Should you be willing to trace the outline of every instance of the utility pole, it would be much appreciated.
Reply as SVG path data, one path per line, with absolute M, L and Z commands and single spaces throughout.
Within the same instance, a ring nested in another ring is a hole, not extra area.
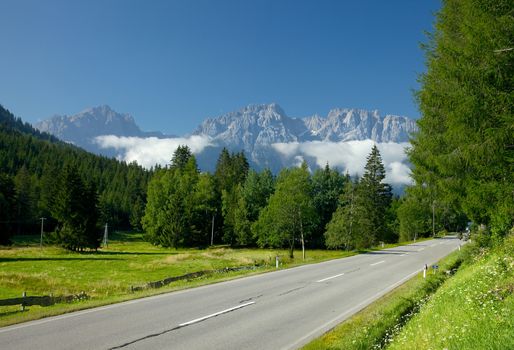
M 211 232 L 211 246 L 213 246 L 214 229 L 214 224 L 215 216 L 213 213 L 212 219 Z
M 108 246 L 108 225 L 106 222 L 105 227 L 103 241 L 103 246 L 106 247 Z
M 40 218 L 41 222 L 41 227 L 40 244 L 40 249 L 42 249 L 43 240 L 44 228 L 44 220 L 46 220 L 46 218 L 42 217 Z
M 433 200 L 432 207 L 432 225 L 433 237 L 435 237 L 435 202 L 437 201 Z

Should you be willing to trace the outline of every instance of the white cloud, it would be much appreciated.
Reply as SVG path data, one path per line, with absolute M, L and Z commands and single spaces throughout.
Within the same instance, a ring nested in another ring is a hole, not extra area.
M 366 160 L 375 142 L 371 140 L 365 140 L 363 141 L 333 142 L 315 141 L 299 143 L 297 142 L 272 144 L 273 148 L 286 158 L 293 158 L 296 160 L 300 157 L 314 158 L 316 163 L 320 167 L 324 167 L 327 161 L 331 167 L 338 167 L 344 171 L 348 171 L 350 175 L 362 175 Z M 407 160 L 405 149 L 411 145 L 408 143 L 377 143 L 379 149 L 386 169 L 386 181 L 392 184 L 411 184 L 410 168 L 405 164 Z
M 111 135 L 96 136 L 94 142 L 102 148 L 113 148 L 118 151 L 122 152 L 118 158 L 127 162 L 131 162 L 135 161 L 140 165 L 146 168 L 149 168 L 157 164 L 164 165 L 169 164 L 175 150 L 181 145 L 187 145 L 194 154 L 200 153 L 205 147 L 212 145 L 211 139 L 205 136 L 198 136 L 196 135 L 185 138 L 166 138 L 162 139 L 154 137 L 145 138 L 133 137 L 123 137 Z
M 398 162 L 391 162 L 386 167 L 386 175 L 385 182 L 392 184 L 409 185 L 413 183 L 413 181 L 410 175 L 411 171 L 408 165 L 404 163 Z

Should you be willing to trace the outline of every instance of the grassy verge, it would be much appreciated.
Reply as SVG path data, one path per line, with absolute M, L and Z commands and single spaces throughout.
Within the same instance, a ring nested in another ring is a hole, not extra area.
M 28 296 L 55 295 L 71 295 L 85 292 L 91 299 L 83 301 L 42 307 L 32 305 L 22 312 L 19 306 L 0 306 L 0 326 L 112 303 L 212 283 L 234 278 L 244 275 L 260 273 L 275 269 L 275 256 L 280 255 L 281 269 L 307 263 L 314 263 L 356 254 L 356 252 L 313 250 L 307 251 L 306 260 L 302 261 L 301 252 L 295 252 L 296 259 L 289 259 L 287 250 L 255 249 L 233 249 L 226 247 L 217 247 L 206 249 L 169 249 L 153 246 L 142 240 L 141 234 L 126 234 L 118 233 L 109 244 L 108 248 L 89 253 L 73 253 L 54 246 L 39 248 L 39 237 L 17 237 L 13 247 L 0 247 L 0 299 L 21 297 L 22 293 L 26 292 Z M 257 264 L 257 269 L 253 270 L 211 274 L 190 280 L 177 281 L 158 289 L 149 289 L 137 292 L 131 292 L 131 286 L 139 286 L 149 282 L 198 271 L 219 269 Z
M 386 346 L 392 338 L 410 318 L 427 300 L 432 293 L 450 276 L 444 272 L 457 268 L 466 254 L 466 247 L 461 251 L 456 251 L 446 257 L 439 262 L 441 272 L 434 274 L 429 274 L 426 279 L 422 278 L 421 274 L 413 278 L 362 310 L 321 337 L 306 345 L 303 349 L 308 350 L 333 349 L 380 349 Z
M 514 237 L 507 238 L 503 245 L 489 251 L 485 250 L 480 251 L 475 257 L 473 263 L 463 267 L 455 277 L 445 283 L 423 308 L 419 314 L 414 317 L 394 339 L 389 349 L 514 349 Z

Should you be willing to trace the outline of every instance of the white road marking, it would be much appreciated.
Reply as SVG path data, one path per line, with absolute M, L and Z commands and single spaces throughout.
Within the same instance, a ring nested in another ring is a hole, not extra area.
M 409 254 L 407 253 L 403 253 L 405 254 L 401 254 L 400 256 L 405 256 Z
M 335 278 L 339 277 L 344 275 L 344 273 L 343 273 L 329 277 L 316 281 L 318 283 L 322 282 Z
M 205 320 L 211 318 L 215 317 L 219 315 L 233 311 L 250 305 L 255 304 L 255 302 L 254 301 L 243 304 L 239 305 L 238 305 L 234 307 L 217 312 L 212 314 L 195 319 L 184 323 L 179 324 L 179 327 L 182 327 L 194 324 Z
M 426 249 L 424 248 L 420 248 L 416 251 L 420 252 Z
M 369 265 L 372 266 L 373 266 L 386 262 L 383 260 L 372 264 Z

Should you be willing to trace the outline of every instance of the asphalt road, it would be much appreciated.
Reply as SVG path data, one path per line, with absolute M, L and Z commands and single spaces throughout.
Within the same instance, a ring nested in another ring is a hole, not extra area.
M 253 276 L 183 291 L 165 294 L 6 327 L 0 329 L 0 349 L 27 349 L 127 349 L 295 349 L 318 336 L 419 272 L 425 264 L 431 265 L 457 248 L 461 242 L 456 237 L 432 240 L 336 260 Z

